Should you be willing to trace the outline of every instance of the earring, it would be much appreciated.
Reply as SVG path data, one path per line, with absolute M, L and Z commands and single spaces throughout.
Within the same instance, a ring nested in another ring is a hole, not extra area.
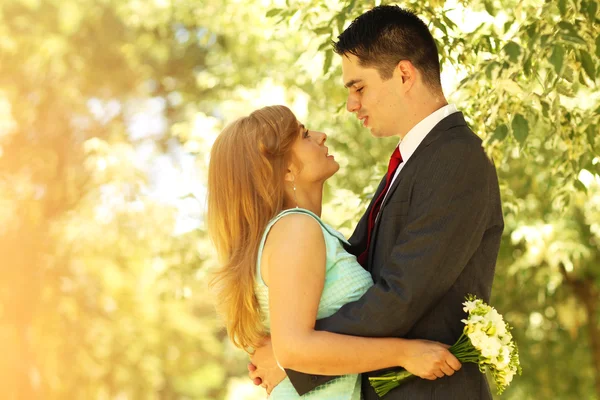
M 293 189 L 294 199 L 296 204 L 296 208 L 299 208 L 298 205 L 297 197 L 296 192 L 296 188 L 294 180 L 292 180 Z

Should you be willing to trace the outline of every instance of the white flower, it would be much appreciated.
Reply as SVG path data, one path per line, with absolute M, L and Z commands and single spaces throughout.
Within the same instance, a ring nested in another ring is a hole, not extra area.
M 484 343 L 487 338 L 487 336 L 484 332 L 480 330 L 476 330 L 468 334 L 468 336 L 471 342 L 476 349 L 480 350 Z
M 509 365 L 511 352 L 511 348 L 507 346 L 502 346 L 500 350 L 499 355 L 492 360 L 493 365 L 499 370 L 503 370 Z
M 502 315 L 501 315 L 493 308 L 485 315 L 485 319 L 491 322 L 496 329 L 495 330 L 497 335 L 502 336 L 506 335 L 507 332 L 506 325 L 503 319 Z
M 494 377 L 499 394 L 510 384 L 515 374 L 521 373 L 518 357 L 518 352 L 509 328 L 501 314 L 495 309 L 470 294 L 464 304 L 464 311 L 468 313 L 468 318 L 461 320 L 465 325 L 463 332 L 468 338 L 478 359 L 478 363 L 482 371 L 489 370 Z
M 498 376 L 499 383 L 503 386 L 506 386 L 510 384 L 515 374 L 515 372 L 510 369 L 506 369 L 506 370 L 499 371 Z
M 485 338 L 481 348 L 481 352 L 484 357 L 490 359 L 497 357 L 500 353 L 502 345 L 498 339 L 494 337 L 490 337 L 486 335 L 486 340 Z
M 505 334 L 501 335 L 498 336 L 503 344 L 504 345 L 508 345 L 506 346 L 512 345 L 513 340 L 512 335 L 509 334 L 511 333 L 505 332 Z
M 465 307 L 463 309 L 465 312 L 470 313 L 477 308 L 477 300 L 472 300 L 474 301 L 467 301 L 463 303 Z
M 471 324 L 476 324 L 484 322 L 484 317 L 480 315 L 471 315 L 468 319 L 468 323 Z
M 491 359 L 499 355 L 502 344 L 497 338 L 488 336 L 483 330 L 477 330 L 473 332 L 468 334 L 469 339 L 473 345 L 481 354 L 484 358 Z

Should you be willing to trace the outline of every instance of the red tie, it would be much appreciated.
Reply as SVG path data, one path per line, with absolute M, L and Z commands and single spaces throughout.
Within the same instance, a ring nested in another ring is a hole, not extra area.
M 375 222 L 383 201 L 392 181 L 395 171 L 403 160 L 399 150 L 399 146 L 397 146 L 390 159 L 386 176 L 386 183 L 384 188 L 376 200 L 369 214 L 368 223 L 368 230 L 367 245 L 365 251 L 359 255 L 358 260 L 361 265 L 365 266 L 366 261 L 368 254 L 371 237 Z

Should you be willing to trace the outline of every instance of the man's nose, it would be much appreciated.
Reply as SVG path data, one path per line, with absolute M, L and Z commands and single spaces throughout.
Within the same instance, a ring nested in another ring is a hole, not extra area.
M 352 96 L 349 95 L 347 99 L 347 107 L 346 107 L 349 112 L 357 112 L 360 108 L 360 101 Z

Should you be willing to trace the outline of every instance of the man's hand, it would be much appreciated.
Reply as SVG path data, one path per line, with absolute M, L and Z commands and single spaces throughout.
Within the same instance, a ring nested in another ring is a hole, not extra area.
M 268 395 L 286 376 L 285 371 L 279 367 L 273 353 L 270 337 L 266 337 L 251 357 L 248 365 L 249 375 L 254 384 L 265 388 Z

